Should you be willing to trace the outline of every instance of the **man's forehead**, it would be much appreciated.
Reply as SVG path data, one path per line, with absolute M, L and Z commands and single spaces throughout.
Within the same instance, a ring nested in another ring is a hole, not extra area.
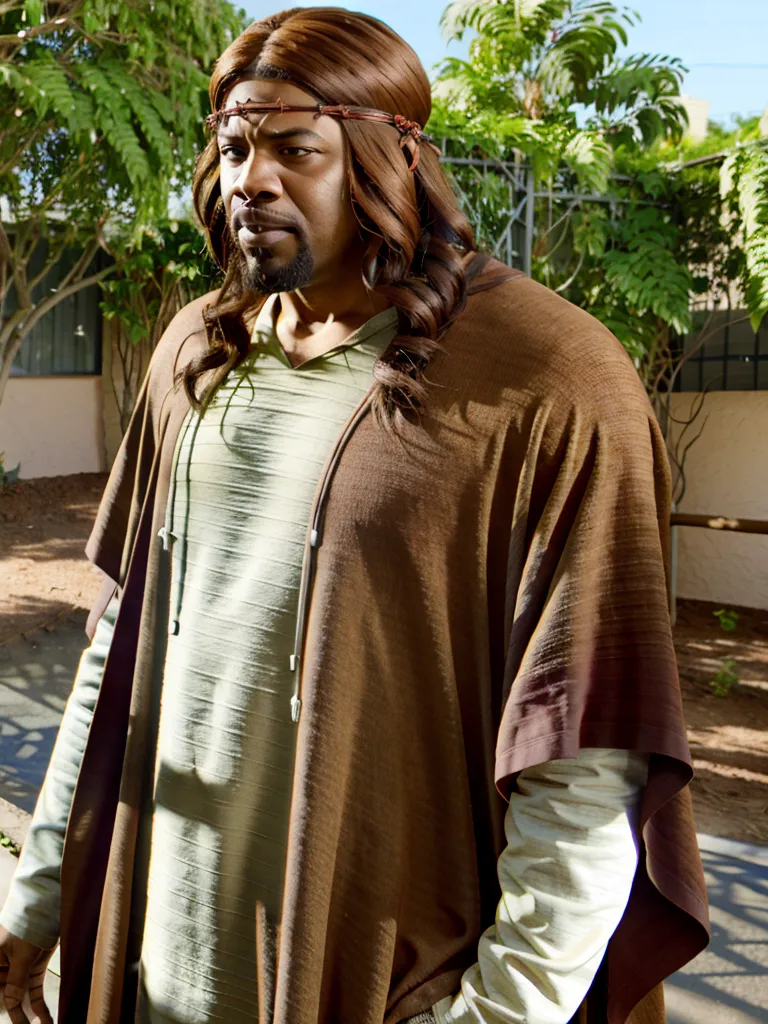
M 310 93 L 305 91 L 293 83 L 283 80 L 274 80 L 255 77 L 245 76 L 234 83 L 224 97 L 224 106 L 231 106 L 238 102 L 243 102 L 249 98 L 257 102 L 274 102 L 281 97 L 286 103 L 299 104 L 317 104 L 317 99 Z
M 274 103 L 281 99 L 285 104 L 316 107 L 318 100 L 313 95 L 286 81 L 277 81 L 254 78 L 247 78 L 237 81 L 224 97 L 222 106 L 227 108 L 249 101 L 257 103 Z M 267 136 L 278 133 L 294 125 L 310 130 L 321 137 L 328 138 L 339 132 L 339 126 L 329 117 L 315 117 L 313 110 L 305 112 L 267 113 L 251 112 L 247 118 L 233 117 L 229 123 L 229 130 L 240 131 L 247 129 Z M 218 128 L 221 134 L 226 133 L 227 128 L 223 120 Z

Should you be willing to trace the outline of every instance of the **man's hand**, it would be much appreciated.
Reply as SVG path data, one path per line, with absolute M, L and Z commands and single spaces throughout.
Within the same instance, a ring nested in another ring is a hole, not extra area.
M 0 992 L 12 1024 L 54 1024 L 44 999 L 43 986 L 48 964 L 53 954 L 53 949 L 45 950 L 19 938 L 0 925 Z M 28 1008 L 32 1013 L 31 1019 L 22 1005 L 27 992 L 29 996 Z

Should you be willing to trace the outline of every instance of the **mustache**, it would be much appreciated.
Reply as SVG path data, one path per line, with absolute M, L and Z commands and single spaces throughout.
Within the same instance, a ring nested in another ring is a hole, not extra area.
M 290 230 L 300 235 L 304 234 L 296 222 L 280 216 L 263 208 L 253 207 L 245 203 L 233 212 L 231 220 L 231 228 L 235 236 L 242 226 L 254 230 L 258 227 L 269 230 L 274 229 L 281 229 Z

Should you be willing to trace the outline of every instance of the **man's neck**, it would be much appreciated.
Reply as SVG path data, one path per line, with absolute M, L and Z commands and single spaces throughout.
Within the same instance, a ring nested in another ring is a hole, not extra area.
M 365 288 L 360 271 L 350 271 L 350 260 L 336 273 L 330 272 L 322 281 L 314 282 L 305 288 L 278 294 L 279 312 L 275 325 L 277 337 L 284 351 L 294 366 L 331 351 L 345 342 L 348 337 L 376 315 L 391 307 L 392 303 Z
M 337 335 L 340 330 L 350 333 L 364 324 L 374 316 L 391 306 L 391 301 L 366 290 L 361 281 L 359 289 L 352 289 L 346 282 L 335 286 L 331 285 L 319 289 L 315 286 L 293 292 L 279 293 L 280 309 L 277 330 L 298 344 L 309 338 L 317 339 L 319 335 Z

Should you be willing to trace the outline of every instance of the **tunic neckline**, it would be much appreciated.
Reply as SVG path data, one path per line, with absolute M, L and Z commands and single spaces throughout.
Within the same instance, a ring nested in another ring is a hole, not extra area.
M 349 335 L 339 344 L 326 352 L 308 358 L 297 364 L 293 364 L 278 337 L 276 327 L 277 318 L 281 307 L 278 293 L 270 295 L 260 310 L 252 331 L 252 349 L 261 346 L 266 351 L 274 355 L 288 368 L 297 372 L 322 360 L 330 359 L 352 346 L 359 346 L 365 350 L 367 345 L 382 331 L 391 327 L 397 321 L 398 313 L 397 307 L 392 306 L 376 314 Z M 380 355 L 380 346 L 374 346 L 376 356 Z

